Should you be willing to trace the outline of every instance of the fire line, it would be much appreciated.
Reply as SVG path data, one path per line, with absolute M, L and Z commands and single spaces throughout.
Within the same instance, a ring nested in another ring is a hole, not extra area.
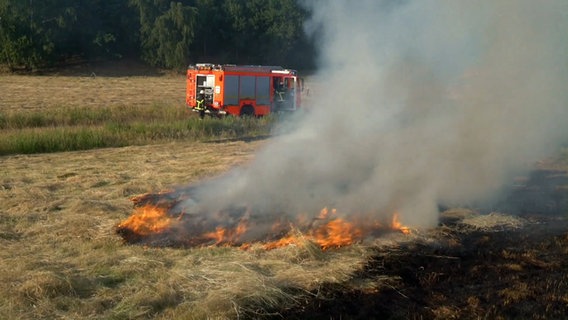
M 177 213 L 171 211 L 180 200 L 173 197 L 166 192 L 156 194 L 139 196 L 132 199 L 135 203 L 135 209 L 129 217 L 117 225 L 116 231 L 127 243 L 160 246 L 191 247 L 214 246 L 234 246 L 246 249 L 256 242 L 267 250 L 293 245 L 299 245 L 306 241 L 317 244 L 324 250 L 352 245 L 370 237 L 375 237 L 386 232 L 396 231 L 409 234 L 411 230 L 400 222 L 398 212 L 392 213 L 392 219 L 386 223 L 373 219 L 368 215 L 353 214 L 349 215 L 341 215 L 338 210 L 325 207 L 310 220 L 305 213 L 291 218 L 281 216 L 269 221 L 268 225 L 259 223 L 248 210 L 222 212 L 212 216 L 221 217 L 238 217 L 230 223 L 221 218 L 211 219 L 210 215 L 188 214 L 184 211 Z

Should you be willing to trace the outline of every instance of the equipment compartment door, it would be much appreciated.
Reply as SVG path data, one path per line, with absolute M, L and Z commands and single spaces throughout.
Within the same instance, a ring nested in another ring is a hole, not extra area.
M 225 105 L 239 105 L 239 76 L 235 75 L 226 75 L 224 79 L 224 101 Z
M 215 85 L 215 75 L 197 75 L 197 89 L 196 93 L 198 94 L 202 91 L 203 91 L 205 98 L 207 104 L 211 104 L 213 100 L 214 89 Z

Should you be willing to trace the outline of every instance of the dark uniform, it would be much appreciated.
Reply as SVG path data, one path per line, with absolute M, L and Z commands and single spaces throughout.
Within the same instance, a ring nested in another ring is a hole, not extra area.
M 277 101 L 281 101 L 279 102 L 285 101 L 286 89 L 283 82 L 280 82 L 277 88 L 276 89 L 276 96 Z
M 197 96 L 195 110 L 197 110 L 199 113 L 200 119 L 203 119 L 205 115 L 205 100 L 203 92 L 199 92 L 201 93 Z

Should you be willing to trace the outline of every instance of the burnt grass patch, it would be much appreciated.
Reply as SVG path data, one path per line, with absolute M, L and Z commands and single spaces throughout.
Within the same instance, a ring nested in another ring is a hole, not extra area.
M 538 170 L 516 185 L 507 200 L 499 206 L 505 212 L 516 213 L 525 223 L 521 228 L 483 229 L 467 228 L 457 219 L 450 217 L 441 219 L 440 226 L 413 240 L 394 246 L 374 248 L 374 253 L 364 268 L 353 280 L 351 285 L 325 285 L 300 307 L 281 312 L 278 317 L 286 319 L 558 319 L 564 319 L 568 313 L 568 206 L 568 179 L 565 171 Z M 361 282 L 366 282 L 364 286 L 356 284 Z
M 563 318 L 568 312 L 568 222 L 564 219 L 540 217 L 532 218 L 522 229 L 503 231 L 479 231 L 467 232 L 456 226 L 446 226 L 434 231 L 428 241 L 414 241 L 392 248 L 378 249 L 358 277 L 362 279 L 375 279 L 374 285 L 361 287 L 337 286 L 324 287 L 300 308 L 281 313 L 285 319 L 508 319 L 514 318 L 531 319 Z

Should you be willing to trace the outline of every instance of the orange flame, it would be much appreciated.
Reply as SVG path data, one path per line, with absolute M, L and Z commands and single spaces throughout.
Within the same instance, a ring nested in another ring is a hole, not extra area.
M 317 229 L 309 235 L 315 239 L 313 240 L 317 243 L 324 249 L 335 247 L 340 247 L 353 244 L 355 242 L 361 240 L 362 230 L 357 228 L 351 223 L 339 218 L 329 221 L 326 225 Z
M 300 236 L 294 235 L 289 235 L 284 237 L 283 237 L 275 241 L 268 242 L 263 245 L 263 249 L 270 250 L 274 249 L 291 245 L 296 245 L 302 242 L 302 238 Z
M 297 215 L 295 222 L 290 221 L 285 216 L 276 218 L 271 228 L 268 224 L 263 230 L 258 226 L 254 225 L 249 214 L 241 216 L 234 224 L 201 224 L 199 219 L 194 220 L 183 212 L 174 217 L 168 214 L 170 206 L 162 207 L 150 205 L 136 207 L 132 215 L 118 225 L 118 229 L 127 230 L 141 237 L 150 237 L 161 233 L 173 227 L 173 223 L 184 225 L 179 230 L 184 233 L 175 240 L 185 245 L 238 245 L 243 249 L 249 248 L 252 243 L 244 243 L 243 239 L 265 242 L 261 246 L 267 250 L 301 243 L 309 241 L 320 246 L 323 250 L 342 247 L 363 241 L 365 237 L 374 236 L 388 230 L 395 230 L 406 234 L 410 234 L 410 229 L 401 223 L 398 211 L 393 214 L 391 221 L 372 220 L 372 215 L 351 215 L 339 217 L 336 209 L 324 208 L 310 220 L 306 214 Z M 137 237 L 132 237 L 133 241 L 139 241 Z M 126 239 L 130 233 L 125 233 L 124 238 Z
M 159 207 L 151 206 L 137 207 L 133 214 L 128 218 L 119 224 L 117 228 L 127 228 L 140 235 L 145 236 L 161 232 L 169 228 L 171 225 L 172 218 L 167 215 L 167 210 Z
M 363 233 L 361 229 L 357 228 L 351 223 L 339 218 L 336 218 L 317 228 L 308 230 L 307 233 L 303 234 L 298 232 L 283 237 L 277 240 L 268 242 L 263 245 L 263 248 L 268 250 L 291 245 L 296 245 L 301 243 L 304 241 L 311 241 L 316 243 L 324 250 L 331 248 L 337 248 L 349 245 L 361 240 Z
M 202 237 L 206 239 L 216 240 L 215 244 L 227 243 L 231 244 L 236 242 L 247 230 L 247 222 L 244 220 L 240 221 L 236 228 L 232 229 L 229 228 L 225 228 L 218 226 L 215 231 L 206 233 Z
M 326 207 L 324 207 L 320 212 L 320 213 L 317 218 L 323 220 L 327 219 L 331 216 L 336 216 L 337 212 L 338 211 L 334 208 L 333 207 L 331 211 Z
M 410 228 L 403 225 L 400 221 L 398 212 L 395 212 L 393 215 L 392 221 L 391 223 L 391 227 L 393 230 L 397 230 L 403 233 L 404 234 L 409 234 L 411 233 Z

